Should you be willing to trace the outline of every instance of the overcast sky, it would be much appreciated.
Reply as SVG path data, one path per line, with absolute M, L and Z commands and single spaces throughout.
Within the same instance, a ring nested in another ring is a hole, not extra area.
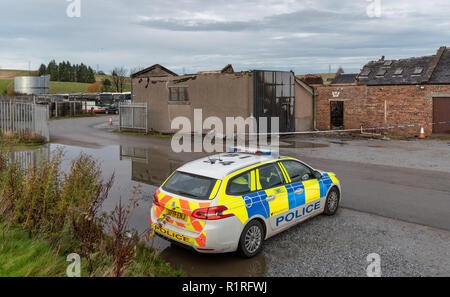
M 403 0 L 314 0 L 259 0 L 171 0 L 81 0 L 81 17 L 67 17 L 66 9 L 71 3 L 65 0 L 2 0 L 2 11 L 0 19 L 0 68 L 5 69 L 28 69 L 29 62 L 32 69 L 37 69 L 41 63 L 47 64 L 51 59 L 66 60 L 76 63 L 82 62 L 109 73 L 115 66 L 123 66 L 127 68 L 144 67 L 159 63 L 180 74 L 221 68 L 230 62 L 236 70 L 267 69 L 294 70 L 297 74 L 327 72 L 330 64 L 333 72 L 341 65 L 346 73 L 357 72 L 368 61 L 378 59 L 384 54 L 388 60 L 413 56 L 433 55 L 441 45 L 450 46 L 450 0 L 419 1 Z M 376 10 L 366 8 L 375 1 L 381 1 L 380 15 L 376 18 Z

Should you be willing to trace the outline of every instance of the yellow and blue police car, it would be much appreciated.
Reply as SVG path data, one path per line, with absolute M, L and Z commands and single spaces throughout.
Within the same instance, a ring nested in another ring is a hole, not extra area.
M 252 257 L 261 251 L 264 240 L 306 219 L 319 214 L 333 215 L 337 210 L 341 196 L 340 184 L 334 173 L 319 171 L 294 158 L 279 156 L 269 151 L 234 148 L 229 152 L 215 155 L 190 162 L 175 170 L 154 194 L 150 217 L 151 225 L 157 235 L 192 248 L 198 252 L 209 253 L 220 253 L 238 251 L 243 257 Z

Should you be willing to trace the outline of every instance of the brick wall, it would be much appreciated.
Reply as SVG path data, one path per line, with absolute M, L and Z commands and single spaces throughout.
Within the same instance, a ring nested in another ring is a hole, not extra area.
M 432 122 L 432 97 L 441 94 L 450 93 L 450 85 L 423 85 L 424 89 L 416 85 L 394 86 L 334 85 L 332 86 L 320 86 L 316 87 L 318 94 L 316 97 L 316 121 L 317 129 L 322 130 L 326 130 L 331 129 L 330 124 L 330 101 L 334 100 L 338 100 L 344 101 L 344 129 L 350 129 L 364 127 L 377 127 L 391 125 L 401 125 L 413 123 L 428 123 Z M 419 134 L 421 128 L 403 128 L 401 129 L 395 129 L 385 132 L 392 135 L 414 136 Z M 432 130 L 432 126 L 425 126 L 425 133 L 430 134 Z M 336 98 L 332 95 L 334 91 Z

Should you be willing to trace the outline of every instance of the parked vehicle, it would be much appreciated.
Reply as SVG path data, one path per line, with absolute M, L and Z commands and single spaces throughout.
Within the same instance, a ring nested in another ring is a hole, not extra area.
M 119 114 L 119 106 L 115 103 L 111 104 L 110 106 L 106 107 L 106 114 Z
M 234 148 L 232 152 L 207 157 L 186 164 L 175 171 L 155 193 L 151 210 L 151 225 L 157 235 L 204 253 L 219 253 L 237 251 L 244 257 L 253 257 L 261 251 L 264 240 L 309 218 L 322 213 L 332 215 L 337 211 L 341 196 L 340 184 L 334 173 L 316 170 L 299 160 L 288 157 L 280 157 L 272 152 Z
M 106 108 L 97 104 L 97 101 L 84 101 L 82 107 L 83 105 L 83 112 L 94 113 L 104 113 L 106 112 Z

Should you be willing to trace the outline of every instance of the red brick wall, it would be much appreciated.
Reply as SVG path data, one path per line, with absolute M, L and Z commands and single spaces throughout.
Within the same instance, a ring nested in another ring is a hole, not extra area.
M 378 127 L 394 125 L 400 125 L 416 123 L 428 123 L 432 122 L 432 98 L 434 93 L 450 93 L 450 85 L 424 85 L 424 89 L 416 85 L 394 86 L 332 85 L 334 86 L 322 86 L 316 87 L 318 94 L 316 97 L 316 127 L 320 130 L 326 130 L 330 129 L 330 101 L 335 100 L 344 100 L 344 129 L 350 129 L 364 127 Z M 386 133 L 393 135 L 414 136 L 419 134 L 421 128 L 403 128 L 386 131 Z M 425 126 L 425 130 L 426 134 L 430 134 L 432 130 L 432 126 Z M 332 92 L 339 92 L 339 97 L 333 97 Z

